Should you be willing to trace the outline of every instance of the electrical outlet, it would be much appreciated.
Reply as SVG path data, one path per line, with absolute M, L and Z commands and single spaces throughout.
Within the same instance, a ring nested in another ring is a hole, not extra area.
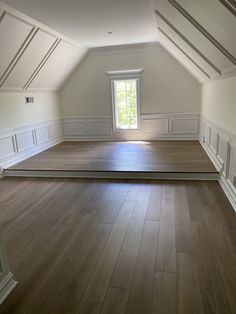
M 34 97 L 25 97 L 25 104 L 34 103 Z

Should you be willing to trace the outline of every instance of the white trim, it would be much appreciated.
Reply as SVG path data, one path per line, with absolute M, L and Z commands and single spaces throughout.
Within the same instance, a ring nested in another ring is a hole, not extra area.
M 79 48 L 83 48 L 83 46 L 79 45 L 78 42 L 75 41 L 67 37 L 51 28 L 50 28 L 44 24 L 41 23 L 34 19 L 33 19 L 17 10 L 11 7 L 0 1 L 0 9 L 1 9 L 8 14 L 16 18 L 24 21 L 31 25 L 33 25 L 45 31 L 50 34 L 63 40 L 69 43 L 74 46 Z
M 0 171 L 0 179 L 4 178 L 5 176 L 4 170 L 1 168 Z
M 137 79 L 141 78 L 141 74 L 143 71 L 143 69 L 131 69 L 129 70 L 125 69 L 127 70 L 110 71 L 106 71 L 106 72 L 110 77 L 111 80 L 124 80 L 133 79 Z
M 140 93 L 141 83 L 140 85 L 141 74 L 143 71 L 143 69 L 132 69 L 128 70 L 109 71 L 105 72 L 110 76 L 111 83 L 112 103 L 113 123 L 113 131 L 116 132 L 120 132 L 138 130 L 140 129 Z M 119 80 L 130 80 L 128 79 L 135 80 L 136 82 L 136 98 L 137 104 L 136 102 L 137 110 L 137 128 L 133 129 L 128 128 L 126 129 L 119 128 L 117 125 L 117 110 L 116 101 L 115 86 L 115 82 Z
M 231 204 L 236 212 L 236 189 L 235 182 L 236 164 L 234 161 L 235 157 L 236 143 L 236 136 L 219 126 L 214 122 L 207 118 L 202 115 L 201 118 L 201 129 L 200 133 L 199 140 L 209 157 L 212 161 L 216 168 L 220 173 L 220 177 L 219 182 Z M 217 138 L 216 143 L 212 142 L 212 133 L 216 134 Z
M 16 286 L 17 284 L 17 282 L 15 281 L 12 273 L 8 273 L 6 277 L 1 281 L 0 286 L 0 303 L 1 305 L 4 301 Z
M 13 129 L 5 130 L 0 131 L 0 167 L 5 168 L 9 167 L 13 165 L 45 150 L 58 144 L 63 141 L 63 132 L 62 121 L 58 118 L 33 124 L 24 125 Z M 38 132 L 43 129 L 45 129 L 45 132 Z
M 140 129 L 120 130 L 118 131 L 113 129 L 113 120 L 111 115 L 97 116 L 91 116 L 71 117 L 67 116 L 62 119 L 64 130 L 64 140 L 98 140 L 102 141 L 137 140 L 199 140 L 199 132 L 195 128 L 195 124 L 190 132 L 186 132 L 186 127 L 190 127 L 188 121 L 194 119 L 199 126 L 200 113 L 175 113 L 173 114 L 141 114 L 140 119 Z M 181 123 L 178 124 L 178 132 L 173 132 L 169 127 L 171 121 L 177 120 Z M 90 129 L 90 123 L 91 121 L 95 122 L 96 128 Z
M 197 173 L 165 172 L 148 172 L 142 171 L 143 172 L 132 171 L 134 172 L 128 171 L 75 171 L 53 170 L 52 171 L 46 170 L 14 170 L 8 169 L 10 170 L 6 170 L 6 176 L 12 177 L 16 176 L 25 177 L 56 177 L 79 178 L 106 178 L 115 179 L 113 178 L 120 179 L 159 179 L 166 180 L 164 179 L 185 180 L 214 180 L 212 181 L 218 180 L 220 174 L 216 173 Z
M 160 44 L 159 42 L 149 42 L 145 43 L 141 43 L 133 44 L 122 45 L 108 46 L 100 47 L 90 48 L 88 52 L 88 57 L 107 55 L 122 54 L 128 54 L 133 53 L 131 54 L 138 53 L 142 53 L 146 51 L 153 50 L 157 50 L 164 49 Z

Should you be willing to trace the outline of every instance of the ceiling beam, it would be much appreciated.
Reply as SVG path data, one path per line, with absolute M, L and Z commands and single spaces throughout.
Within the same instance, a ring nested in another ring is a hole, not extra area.
M 225 0 L 218 0 L 221 4 L 225 6 L 235 17 L 236 15 L 236 3 L 235 5 L 234 1 L 230 0 L 229 1 Z
M 182 52 L 198 69 L 209 79 L 211 79 L 211 77 L 202 67 L 198 65 L 198 63 L 191 58 L 175 41 L 170 37 L 169 36 L 166 32 L 159 27 L 158 28 L 158 29 L 172 44 L 176 46 L 176 48 Z
M 197 47 L 193 44 L 177 29 L 162 13 L 157 10 L 155 10 L 155 14 L 161 18 L 161 20 L 162 20 L 180 37 L 198 54 L 201 57 L 219 74 L 220 75 L 222 74 L 221 70 L 205 56 Z
M 236 64 L 236 59 L 228 50 L 223 47 L 223 45 L 214 38 L 211 34 L 186 11 L 177 1 L 173 0 L 167 0 L 170 4 L 178 10 L 196 29 L 201 32 L 201 34 L 205 36 L 218 50 L 222 52 L 226 58 L 227 57 L 235 66 Z

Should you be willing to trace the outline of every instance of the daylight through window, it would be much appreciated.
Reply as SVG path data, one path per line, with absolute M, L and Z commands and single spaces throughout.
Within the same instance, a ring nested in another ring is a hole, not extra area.
M 138 129 L 138 110 L 137 106 L 138 102 L 137 95 L 137 86 L 138 80 L 134 79 L 127 80 L 116 80 L 113 82 L 114 86 L 114 97 L 116 128 L 119 129 Z

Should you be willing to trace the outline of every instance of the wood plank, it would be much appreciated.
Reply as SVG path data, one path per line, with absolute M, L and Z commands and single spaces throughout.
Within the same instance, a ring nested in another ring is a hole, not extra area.
M 135 201 L 126 200 L 124 203 L 115 223 L 109 238 L 104 249 L 102 254 L 97 264 L 93 274 L 88 284 L 78 308 L 78 313 L 89 313 L 93 311 L 95 312 L 100 310 L 107 291 L 114 267 L 120 251 L 135 205 Z
M 218 313 L 216 312 L 207 312 L 209 311 L 204 312 L 203 309 L 202 300 L 200 292 L 198 278 L 196 270 L 196 261 L 193 254 L 186 253 L 177 253 L 177 301 L 178 307 L 177 314 L 185 314 L 194 313 L 198 314 L 211 313 Z M 207 293 L 207 291 L 204 292 Z
M 128 301 L 126 314 L 131 314 L 142 313 L 148 314 L 152 312 L 152 305 L 154 285 L 155 266 L 157 246 L 159 230 L 159 221 L 146 221 L 144 227 L 141 241 L 137 260 L 134 278 L 132 284 Z
M 176 256 L 175 233 L 175 205 L 174 190 L 174 186 L 169 184 L 165 186 L 162 196 L 161 209 L 160 232 L 159 237 L 157 254 L 156 269 L 157 271 L 172 272 L 176 272 Z
M 135 209 L 133 214 L 126 234 L 124 240 L 113 274 L 111 282 L 111 286 L 121 288 L 130 288 L 134 273 L 138 250 L 141 239 L 145 218 L 146 212 L 148 208 L 149 202 L 150 192 L 150 188 L 149 191 L 144 191 L 141 193 L 137 190 Z
M 175 188 L 175 230 L 176 244 L 176 248 L 177 252 L 183 252 L 192 253 L 194 250 L 192 238 L 192 233 L 189 213 L 188 202 L 186 194 L 185 185 L 187 185 L 187 183 L 179 183 Z
M 172 273 L 158 272 L 155 275 L 155 281 L 153 297 L 152 314 L 160 313 L 161 314 L 176 314 L 177 312 L 177 295 L 176 278 L 176 274 Z
M 197 263 L 197 269 L 199 281 L 203 303 L 204 312 L 217 313 L 232 314 L 230 308 L 227 296 L 219 267 L 216 259 L 213 252 L 213 244 L 211 244 L 209 231 L 204 223 L 194 223 L 193 231 L 194 230 L 195 251 Z
M 158 182 L 154 182 L 152 186 L 150 200 L 149 198 L 149 203 L 147 212 L 146 217 L 147 220 L 155 220 L 159 221 L 160 220 L 161 206 L 162 189 L 162 185 L 157 183 Z
M 114 225 L 100 224 L 92 237 L 89 241 L 80 234 L 75 238 L 72 244 L 66 252 L 61 261 L 59 261 L 53 273 L 32 301 L 29 312 L 41 314 L 52 313 L 62 314 L 69 313 L 67 314 L 74 313 L 90 277 L 102 252 L 108 237 Z
M 126 310 L 126 305 L 128 300 L 129 294 L 129 289 L 111 288 L 109 288 L 102 307 L 100 314 L 125 314 Z

